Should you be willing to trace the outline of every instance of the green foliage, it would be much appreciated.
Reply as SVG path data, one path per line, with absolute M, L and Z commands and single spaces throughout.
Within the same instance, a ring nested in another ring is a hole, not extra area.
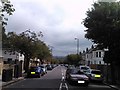
M 27 69 L 29 64 L 30 59 L 38 58 L 39 59 L 42 61 L 42 60 L 48 58 L 46 57 L 51 57 L 51 54 L 48 47 L 47 47 L 45 43 L 38 39 L 40 38 L 37 37 L 41 37 L 43 36 L 41 32 L 41 36 L 40 34 L 36 34 L 36 33 L 29 30 L 26 30 L 26 31 L 19 34 L 17 34 L 14 32 L 10 32 L 6 35 L 7 37 L 6 42 L 4 44 L 5 46 L 3 47 L 7 48 L 11 49 L 11 50 L 20 52 L 20 53 L 24 54 L 25 58 L 26 66 Z
M 0 1 L 2 5 L 0 8 L 0 22 L 2 22 L 2 44 L 4 45 L 2 45 L 4 49 L 5 44 L 6 46 L 7 37 L 5 33 L 5 25 L 7 25 L 8 18 L 5 17 L 6 13 L 8 15 L 12 15 L 15 10 L 13 7 L 13 5 L 9 2 L 11 1 L 6 0 L 8 1 L 4 0 L 2 0 Z
M 117 54 L 120 53 L 120 38 L 119 40 L 120 36 L 120 2 L 114 2 L 110 3 L 106 2 L 96 2 L 98 3 L 94 3 L 92 8 L 91 9 L 87 11 L 87 16 L 84 20 L 83 22 L 85 27 L 88 29 L 84 31 L 86 31 L 87 32 L 85 36 L 86 38 L 91 40 L 95 43 L 100 45 L 100 46 L 104 48 L 108 48 L 110 53 L 110 55 L 112 59 L 112 61 L 118 61 L 118 57 L 120 59 L 119 55 Z M 116 60 L 113 60 L 114 59 Z
M 6 26 L 7 24 L 6 20 L 7 22 L 8 20 L 9 19 L 5 17 L 5 14 L 12 15 L 14 14 L 12 13 L 16 10 L 13 8 L 13 6 L 10 1 L 6 0 L 8 1 L 4 0 L 1 0 L 2 6 L 0 8 L 0 13 L 1 15 L 0 16 L 2 20 L 1 19 L 3 27 L 5 28 L 5 24 Z
M 66 56 L 66 61 L 64 62 L 70 64 L 73 65 L 71 64 L 77 65 L 82 58 L 80 55 L 75 54 L 71 54 Z

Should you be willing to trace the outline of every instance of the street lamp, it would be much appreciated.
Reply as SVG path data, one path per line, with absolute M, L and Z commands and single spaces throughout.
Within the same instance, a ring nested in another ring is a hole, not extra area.
M 77 54 L 79 54 L 79 39 L 77 38 L 74 39 L 77 40 Z
M 106 82 L 108 82 L 108 67 L 109 69 L 108 64 L 108 60 L 107 63 L 107 67 L 106 78 Z M 106 48 L 104 50 L 104 58 L 106 53 L 107 54 L 109 50 L 110 49 Z

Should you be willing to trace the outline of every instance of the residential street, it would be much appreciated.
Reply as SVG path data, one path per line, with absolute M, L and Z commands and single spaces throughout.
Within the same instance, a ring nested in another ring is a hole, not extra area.
M 57 66 L 57 67 L 50 71 L 48 71 L 48 73 L 40 78 L 26 78 L 23 80 L 16 83 L 11 84 L 13 85 L 9 85 L 5 87 L 4 86 L 2 90 L 34 90 L 38 89 L 41 90 L 45 89 L 52 90 L 77 90 L 75 89 L 81 90 L 79 89 L 84 90 L 103 90 L 101 89 L 110 90 L 115 90 L 111 88 L 110 87 L 103 84 L 90 83 L 88 87 L 75 85 L 71 85 L 64 80 L 65 73 L 66 69 L 64 66 Z

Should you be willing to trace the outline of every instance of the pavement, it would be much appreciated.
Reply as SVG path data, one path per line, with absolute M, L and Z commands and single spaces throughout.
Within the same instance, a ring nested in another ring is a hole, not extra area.
M 120 85 L 116 85 L 118 84 L 114 85 L 106 83 L 103 84 L 107 85 L 112 88 L 116 90 L 120 90 Z
M 19 81 L 24 79 L 24 77 L 14 78 L 13 77 L 11 81 L 3 82 L 2 79 L 2 75 L 0 75 L 0 90 L 3 86 L 4 87 L 11 84 Z

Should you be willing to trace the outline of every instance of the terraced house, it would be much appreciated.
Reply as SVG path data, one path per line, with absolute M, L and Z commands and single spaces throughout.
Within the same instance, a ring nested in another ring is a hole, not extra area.
M 104 50 L 99 49 L 98 47 L 93 47 L 93 45 L 90 49 L 86 49 L 85 60 L 86 65 L 104 65 L 105 63 L 103 60 L 104 54 Z

